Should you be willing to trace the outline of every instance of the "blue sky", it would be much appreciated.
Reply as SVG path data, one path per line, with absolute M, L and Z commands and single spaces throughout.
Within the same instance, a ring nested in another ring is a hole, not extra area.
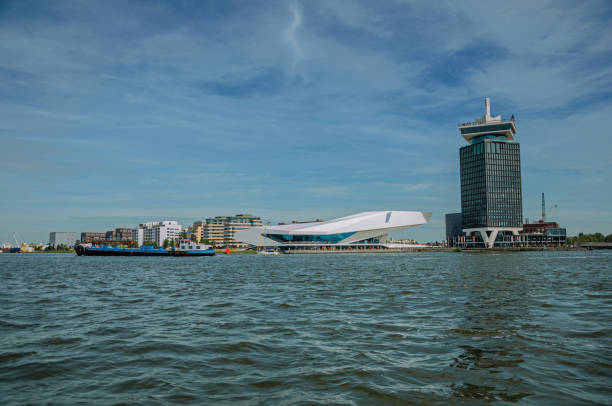
M 444 213 L 460 211 L 458 148 L 465 144 L 455 125 L 483 114 L 483 97 L 491 97 L 492 114 L 515 115 L 522 152 L 524 216 L 539 219 L 541 191 L 546 193 L 550 217 L 566 226 L 570 234 L 599 231 L 612 234 L 611 142 L 609 125 L 612 114 L 612 3 L 605 1 L 472 2 L 326 1 L 184 1 L 170 2 L 2 1 L 0 10 L 0 239 L 15 231 L 25 241 L 47 241 L 49 231 L 101 231 L 155 219 L 177 219 L 185 225 L 202 218 L 248 212 L 271 222 L 337 217 L 367 210 L 421 210 L 435 213 L 428 225 L 402 232 L 398 237 L 440 241 L 444 232 Z

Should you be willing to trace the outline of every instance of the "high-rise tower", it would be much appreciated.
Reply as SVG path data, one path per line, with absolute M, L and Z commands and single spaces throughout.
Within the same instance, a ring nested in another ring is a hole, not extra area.
M 517 132 L 514 117 L 505 120 L 500 116 L 492 117 L 490 113 L 490 99 L 485 97 L 485 115 L 481 118 L 476 118 L 472 123 L 463 123 L 458 126 L 463 137 L 469 144 L 460 149 L 461 202 L 463 231 L 470 236 L 479 233 L 488 248 L 492 248 L 497 238 L 502 239 L 501 235 L 517 235 L 522 228 L 522 203 L 520 149 L 520 144 L 514 141 L 514 136 Z

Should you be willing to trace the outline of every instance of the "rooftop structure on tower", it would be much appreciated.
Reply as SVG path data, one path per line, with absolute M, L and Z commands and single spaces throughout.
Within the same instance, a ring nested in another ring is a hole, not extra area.
M 514 135 L 517 131 L 515 124 L 514 116 L 508 119 L 503 119 L 502 116 L 491 116 L 490 109 L 490 99 L 485 97 L 485 115 L 480 118 L 476 118 L 473 122 L 463 123 L 458 125 L 462 136 L 470 144 L 480 141 L 480 137 L 485 136 L 489 138 L 494 137 L 499 137 L 510 141 L 514 140 Z

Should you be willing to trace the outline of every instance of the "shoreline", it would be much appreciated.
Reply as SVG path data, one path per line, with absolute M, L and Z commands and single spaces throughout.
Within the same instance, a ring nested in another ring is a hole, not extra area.
M 466 248 L 428 247 L 417 247 L 413 248 L 393 248 L 382 250 L 296 250 L 279 253 L 291 255 L 296 254 L 380 254 L 403 253 L 436 252 L 459 253 L 498 253 L 502 252 L 549 251 L 588 251 L 588 249 L 579 247 L 520 247 L 498 248 L 484 249 L 486 248 Z
M 382 250 L 318 250 L 307 250 L 279 251 L 279 254 L 287 255 L 306 254 L 386 254 L 431 252 L 462 253 L 498 253 L 521 252 L 556 251 L 589 251 L 592 249 L 581 247 L 522 247 L 492 248 L 488 249 L 482 248 L 458 248 L 436 247 L 416 247 L 412 248 L 393 248 Z M 10 253 L 14 254 L 72 254 L 76 255 L 76 251 L 34 251 L 30 252 Z M 230 250 L 230 255 L 255 255 L 259 253 L 254 250 Z M 225 249 L 215 249 L 217 255 L 225 255 Z

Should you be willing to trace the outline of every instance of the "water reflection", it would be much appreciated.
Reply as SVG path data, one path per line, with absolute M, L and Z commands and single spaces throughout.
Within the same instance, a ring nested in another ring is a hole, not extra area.
M 221 256 L 204 260 L 84 257 L 53 255 L 0 256 L 0 371 L 1 400 L 8 404 L 29 404 L 41 398 L 52 404 L 98 403 L 101 397 L 114 404 L 188 402 L 200 404 L 265 404 L 447 404 L 496 403 L 609 404 L 612 369 L 610 317 L 612 309 L 612 256 L 606 253 L 546 253 L 479 255 L 460 253 L 417 253 L 413 255 Z
M 450 385 L 454 396 L 458 398 L 491 401 L 499 400 L 515 402 L 529 395 L 526 384 L 519 374 L 525 347 L 517 331 L 530 319 L 528 301 L 530 286 L 528 279 L 523 275 L 523 269 L 529 265 L 524 256 L 505 255 L 497 257 L 485 255 L 466 255 L 461 260 L 470 262 L 458 265 L 451 294 L 463 299 L 457 312 L 458 318 L 456 327 L 450 330 L 450 341 L 457 345 L 458 354 L 450 364 L 450 368 L 455 371 L 456 380 Z

